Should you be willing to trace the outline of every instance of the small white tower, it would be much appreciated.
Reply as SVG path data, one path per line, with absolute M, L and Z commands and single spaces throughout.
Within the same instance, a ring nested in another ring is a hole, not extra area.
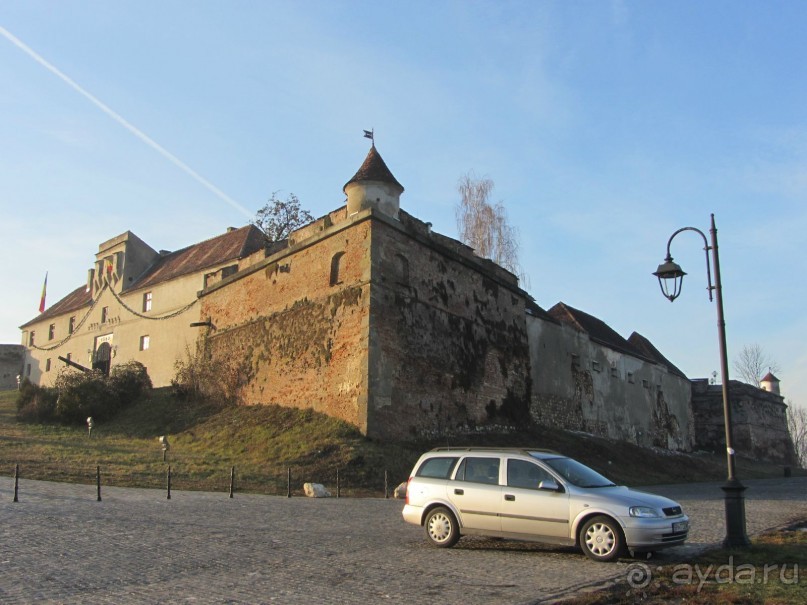
M 774 376 L 772 372 L 768 372 L 760 381 L 760 388 L 773 394 L 780 395 L 779 379 Z
M 345 185 L 343 190 L 347 197 L 347 210 L 349 216 L 367 208 L 375 208 L 397 219 L 400 206 L 400 196 L 404 189 L 391 173 L 373 144 L 364 162 L 357 172 Z

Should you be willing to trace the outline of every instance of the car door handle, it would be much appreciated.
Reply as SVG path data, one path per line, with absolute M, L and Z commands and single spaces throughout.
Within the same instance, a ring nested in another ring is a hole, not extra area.
M 506 494 L 504 497 L 505 501 L 514 501 L 516 500 L 515 495 Z
M 454 494 L 457 495 L 464 495 L 464 490 L 458 488 L 454 490 Z

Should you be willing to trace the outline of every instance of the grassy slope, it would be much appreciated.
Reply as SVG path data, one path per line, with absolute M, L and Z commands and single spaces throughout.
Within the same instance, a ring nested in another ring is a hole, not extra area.
M 167 433 L 172 447 L 168 455 L 175 489 L 227 490 L 231 465 L 237 467 L 238 489 L 266 493 L 285 493 L 287 468 L 292 468 L 294 492 L 299 493 L 304 481 L 322 482 L 334 491 L 338 467 L 344 495 L 383 494 L 385 469 L 388 473 L 390 489 L 406 479 L 420 452 L 435 446 L 486 445 L 529 445 L 553 449 L 579 459 L 618 482 L 633 485 L 714 480 L 725 478 L 725 458 L 714 455 L 676 455 L 573 433 L 540 427 L 508 435 L 477 434 L 430 442 L 382 443 L 362 437 L 352 426 L 312 411 L 268 406 L 245 406 L 219 410 L 173 400 L 164 389 L 155 391 L 151 398 L 125 411 L 113 421 L 95 427 L 91 440 L 85 428 L 17 423 L 14 415 L 16 391 L 0 392 L 0 475 L 13 473 L 14 464 L 20 464 L 22 477 L 83 482 L 94 482 L 96 464 L 101 466 L 104 484 L 156 487 L 163 485 L 166 471 L 157 437 Z M 742 478 L 782 475 L 782 468 L 739 458 L 738 473 Z

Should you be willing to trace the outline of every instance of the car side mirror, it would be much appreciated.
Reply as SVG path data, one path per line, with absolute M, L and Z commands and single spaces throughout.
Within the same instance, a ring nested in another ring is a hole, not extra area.
M 538 488 L 540 490 L 553 491 L 558 492 L 562 492 L 563 488 L 553 479 L 546 479 L 548 480 L 543 480 L 539 483 Z

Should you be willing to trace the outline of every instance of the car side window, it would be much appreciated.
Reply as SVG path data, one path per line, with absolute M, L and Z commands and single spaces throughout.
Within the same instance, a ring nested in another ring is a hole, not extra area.
M 497 458 L 485 458 L 465 457 L 457 469 L 456 480 L 478 483 L 493 485 L 498 485 L 500 460 Z
M 511 487 L 537 489 L 541 481 L 550 480 L 554 480 L 554 477 L 548 472 L 536 465 L 527 461 L 516 459 L 507 459 L 507 485 Z
M 454 457 L 434 457 L 428 459 L 421 464 L 420 468 L 416 471 L 416 476 L 420 477 L 437 478 L 445 479 L 449 478 L 458 458 Z

